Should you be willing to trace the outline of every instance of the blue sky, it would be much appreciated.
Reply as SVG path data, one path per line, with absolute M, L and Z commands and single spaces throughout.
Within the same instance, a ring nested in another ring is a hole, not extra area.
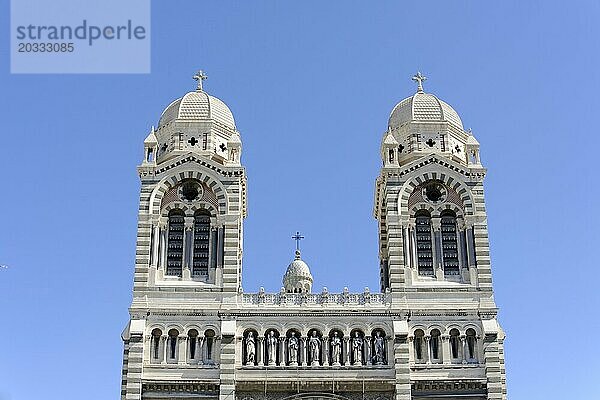
M 2 154 L 0 164 L 3 179 L 0 201 L 0 265 L 0 314 L 4 346 L 0 360 L 0 399 L 106 399 L 118 397 L 122 351 L 120 334 L 127 321 L 131 294 L 139 183 L 135 168 L 142 156 L 144 138 L 168 102 L 195 88 L 190 76 L 201 67 L 209 76 L 204 89 L 225 101 L 233 111 L 244 145 L 243 162 L 247 168 L 249 214 L 245 224 L 243 289 L 278 291 L 283 273 L 293 254 L 292 232 L 301 230 L 303 255 L 312 268 L 317 290 L 326 285 L 330 291 L 378 289 L 377 228 L 372 215 L 374 182 L 380 166 L 379 146 L 392 106 L 416 90 L 410 78 L 418 69 L 429 77 L 424 87 L 453 106 L 481 143 L 482 161 L 488 169 L 486 191 L 495 291 L 502 324 L 507 333 L 506 352 L 509 397 L 513 399 L 569 399 L 600 398 L 598 357 L 598 257 L 592 250 L 598 243 L 597 127 L 594 119 L 598 108 L 600 3 L 592 1 L 424 2 L 277 2 L 273 1 L 235 2 L 153 1 L 152 6 L 152 74 L 133 75 L 9 75 L 8 28 L 1 30 L 0 109 Z M 0 26 L 8 27 L 8 4 L 3 0 Z

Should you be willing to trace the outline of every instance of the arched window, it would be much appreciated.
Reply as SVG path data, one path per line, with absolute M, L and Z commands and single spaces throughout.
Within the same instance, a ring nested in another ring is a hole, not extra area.
M 434 275 L 432 246 L 431 227 L 431 216 L 426 212 L 419 212 L 415 218 L 416 240 L 418 269 L 419 275 L 426 275 L 430 276 Z
M 441 334 L 439 330 L 435 329 L 431 331 L 431 337 L 430 342 L 431 352 L 432 362 L 440 362 L 441 360 L 440 347 L 440 338 Z
M 168 234 L 167 257 L 167 265 L 166 274 L 174 276 L 182 276 L 183 251 L 184 233 L 184 213 L 180 210 L 176 209 L 169 212 L 168 221 Z
M 210 329 L 209 329 L 205 331 L 206 349 L 206 359 L 209 364 L 213 364 L 213 350 L 215 338 L 215 334 L 214 330 Z
M 194 329 L 191 329 L 188 333 L 189 342 L 188 347 L 189 345 L 188 351 L 190 361 L 191 360 L 195 360 L 197 358 L 197 354 L 198 335 L 198 331 Z
M 424 354 L 424 334 L 423 330 L 419 329 L 414 332 L 414 343 L 415 357 L 415 361 L 420 362 L 424 360 L 425 359 Z
M 208 275 L 209 257 L 210 219 L 210 215 L 206 210 L 201 210 L 196 213 L 194 217 L 193 265 L 192 276 L 197 277 Z
M 475 331 L 471 328 L 469 328 L 466 332 L 467 355 L 468 361 L 474 361 L 476 358 L 476 335 Z
M 151 335 L 151 356 L 152 360 L 156 361 L 160 359 L 160 342 L 162 334 L 162 333 L 161 329 L 156 328 L 152 330 Z
M 171 329 L 168 333 L 169 344 L 168 351 L 168 355 L 170 360 L 176 360 L 177 358 L 177 348 L 179 332 L 175 329 Z
M 445 211 L 441 216 L 442 254 L 444 270 L 445 275 L 459 275 L 459 270 L 458 246 L 457 241 L 457 230 L 456 217 L 454 213 L 450 211 Z
M 460 346 L 459 331 L 456 329 L 452 329 L 450 332 L 450 338 L 449 338 L 451 354 L 451 358 L 455 360 L 459 359 L 459 344 Z

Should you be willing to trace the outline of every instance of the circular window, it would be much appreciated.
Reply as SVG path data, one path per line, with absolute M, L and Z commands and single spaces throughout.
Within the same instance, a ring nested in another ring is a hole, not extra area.
M 181 185 L 179 192 L 180 197 L 185 201 L 190 202 L 197 200 L 201 194 L 201 188 L 198 182 L 194 181 L 187 181 Z
M 444 185 L 438 182 L 432 182 L 425 185 L 423 189 L 423 197 L 430 202 L 434 203 L 438 203 L 444 201 L 446 197 L 447 193 L 446 189 L 445 189 Z

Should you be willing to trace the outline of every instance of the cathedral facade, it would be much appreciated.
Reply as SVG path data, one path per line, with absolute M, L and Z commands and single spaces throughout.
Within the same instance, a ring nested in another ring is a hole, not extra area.
M 416 74 L 417 92 L 399 102 L 393 109 L 381 142 L 382 169 L 376 180 L 373 212 L 378 224 L 380 290 L 357 293 L 314 291 L 312 274 L 298 249 L 284 276 L 281 292 L 245 293 L 242 288 L 243 221 L 246 215 L 246 173 L 241 161 L 242 139 L 227 104 L 203 90 L 204 73 L 197 73 L 198 87 L 168 105 L 144 142 L 144 160 L 138 168 L 141 183 L 133 292 L 129 321 L 123 333 L 122 399 L 317 400 L 506 399 L 503 332 L 498 323 L 493 293 L 483 182 L 486 172 L 480 161 L 479 144 L 470 131 L 466 131 L 457 112 L 448 104 L 423 89 L 424 76 Z

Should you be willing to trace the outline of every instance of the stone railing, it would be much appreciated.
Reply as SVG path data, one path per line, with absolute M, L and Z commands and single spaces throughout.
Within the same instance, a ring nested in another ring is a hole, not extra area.
M 243 305 L 261 305 L 290 306 L 299 305 L 308 306 L 312 305 L 325 306 L 354 306 L 358 305 L 379 306 L 383 306 L 389 303 L 389 293 L 371 293 L 367 287 L 363 293 L 350 293 L 346 287 L 342 293 L 330 293 L 325 289 L 320 293 L 316 294 L 312 293 L 287 293 L 283 291 L 276 293 L 266 293 L 262 287 L 258 293 L 241 293 Z

